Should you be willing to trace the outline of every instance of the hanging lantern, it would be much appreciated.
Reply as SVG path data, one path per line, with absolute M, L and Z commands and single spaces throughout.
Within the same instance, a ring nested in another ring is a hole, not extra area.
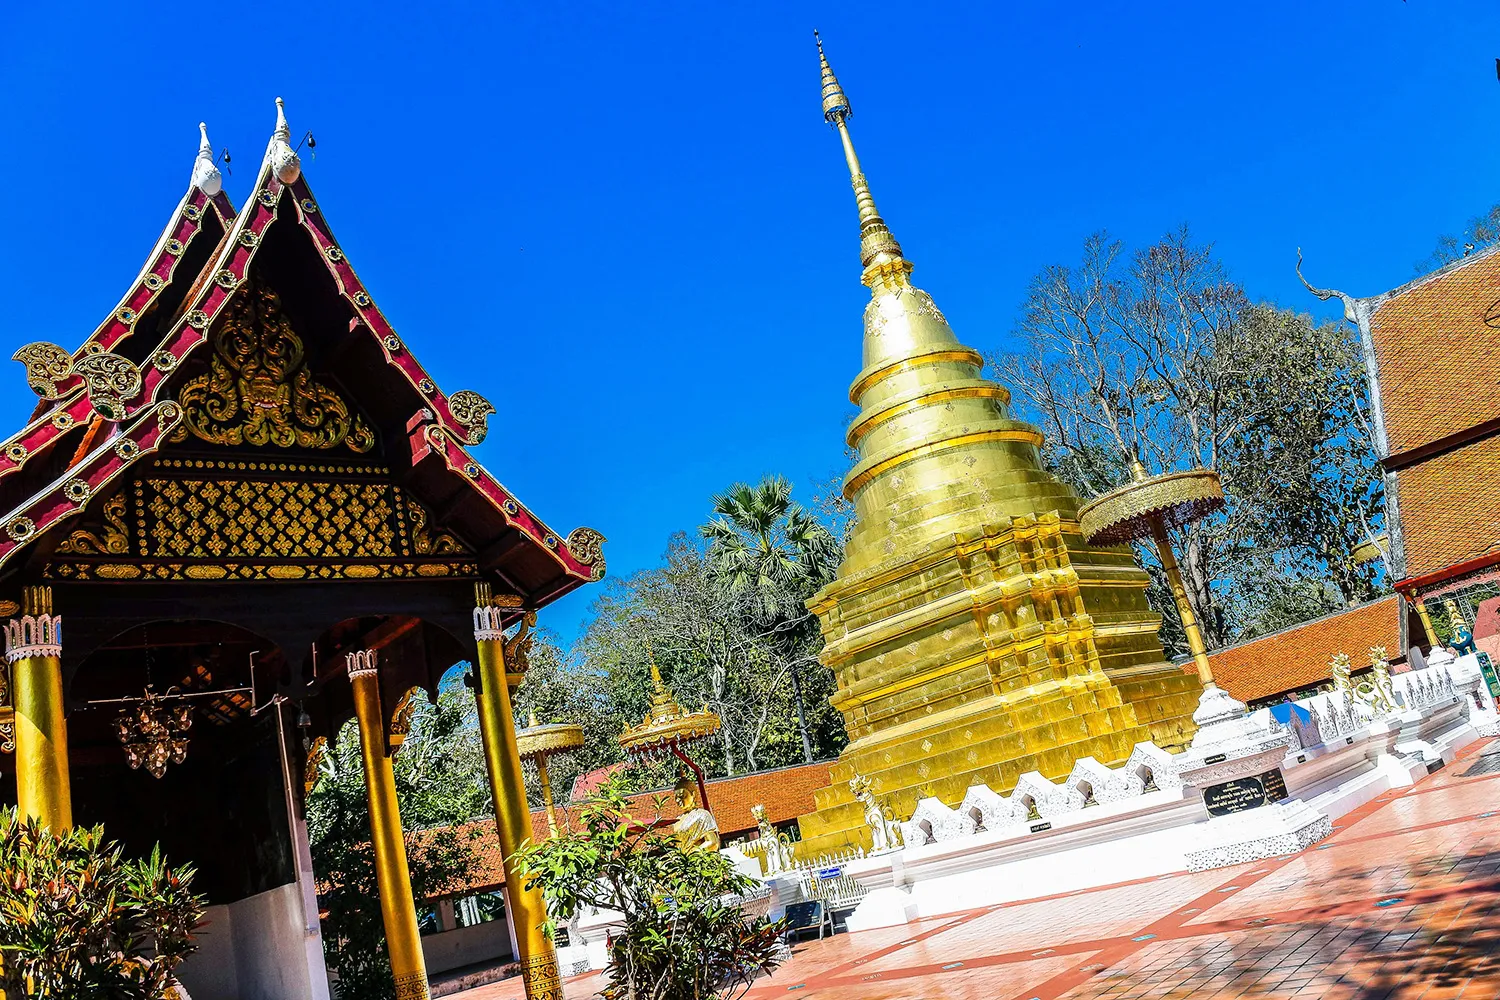
M 170 764 L 182 764 L 186 757 L 188 742 L 185 734 L 192 724 L 192 706 L 185 701 L 170 705 L 148 687 L 140 701 L 123 709 L 115 721 L 116 732 L 125 752 L 127 763 L 133 769 L 145 768 L 154 778 L 161 778 Z

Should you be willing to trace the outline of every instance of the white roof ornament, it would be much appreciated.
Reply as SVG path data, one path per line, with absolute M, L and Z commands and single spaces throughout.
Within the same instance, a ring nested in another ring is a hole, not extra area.
M 208 137 L 206 123 L 200 122 L 200 147 L 193 167 L 191 183 L 211 199 L 222 190 L 222 175 L 215 163 L 212 148 Z
M 293 184 L 300 175 L 300 161 L 290 142 L 291 133 L 285 116 L 283 99 L 279 97 L 276 99 L 277 111 L 277 124 L 267 151 L 267 158 L 276 177 L 284 184 Z

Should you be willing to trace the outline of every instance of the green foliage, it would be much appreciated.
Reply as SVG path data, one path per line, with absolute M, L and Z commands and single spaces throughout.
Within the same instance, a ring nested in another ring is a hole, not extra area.
M 715 584 L 728 598 L 741 600 L 751 625 L 760 629 L 762 640 L 782 655 L 788 665 L 804 759 L 814 761 L 813 733 L 803 684 L 804 666 L 814 661 L 822 643 L 817 621 L 805 603 L 834 577 L 841 557 L 840 543 L 827 528 L 792 499 L 792 486 L 784 477 L 771 476 L 754 486 L 739 483 L 713 498 L 714 517 L 698 529 L 709 544 L 707 560 Z M 831 677 L 826 670 L 814 670 L 816 695 L 824 695 Z
M 1019 324 L 1025 350 L 995 359 L 1001 377 L 1015 389 L 1020 410 L 1048 435 L 1048 465 L 1087 499 L 1128 480 L 1128 459 L 1140 459 L 1152 473 L 1202 466 L 1219 472 L 1228 502 L 1223 513 L 1177 533 L 1176 544 L 1186 583 L 1210 647 L 1255 635 L 1371 598 L 1383 590 L 1382 565 L 1355 563 L 1355 548 L 1382 531 L 1384 499 L 1370 434 L 1366 384 L 1362 365 L 1347 329 L 1250 300 L 1213 252 L 1183 229 L 1133 253 L 1102 232 L 1087 239 L 1079 265 L 1047 267 L 1034 278 Z M 1164 616 L 1163 641 L 1168 651 L 1180 652 L 1181 625 L 1150 546 L 1138 546 L 1138 556 L 1154 577 L 1147 597 Z
M 1483 214 L 1470 219 L 1458 235 L 1441 235 L 1432 253 L 1416 265 L 1415 269 L 1418 274 L 1425 274 L 1480 250 L 1500 240 L 1500 203 L 1491 207 Z
M 393 768 L 415 905 L 463 885 L 478 863 L 473 841 L 485 834 L 478 828 L 462 829 L 459 825 L 473 819 L 492 818 L 472 696 L 460 684 L 445 686 L 435 707 L 424 698 L 414 714 L 411 731 L 395 758 Z M 385 942 L 357 723 L 351 720 L 324 761 L 319 780 L 308 801 L 308 822 L 313 862 L 322 890 L 324 948 L 329 967 L 337 974 L 339 997 L 365 1000 L 394 1000 L 395 992 Z
M 0 994 L 11 997 L 35 996 L 73 1000 L 154 1000 L 172 995 L 173 971 L 196 947 L 191 940 L 203 914 L 204 900 L 191 892 L 192 866 L 169 867 L 156 849 L 147 859 L 125 859 L 119 846 L 105 840 L 102 826 L 57 834 L 6 809 L 0 817 Z
M 584 909 L 612 909 L 624 914 L 624 930 L 612 941 L 608 984 L 601 994 L 607 1000 L 687 1000 L 742 996 L 757 976 L 770 973 L 777 966 L 781 925 L 763 918 L 746 919 L 735 898 L 755 885 L 718 852 L 685 850 L 670 836 L 652 829 L 654 821 L 641 825 L 627 813 L 623 786 L 616 780 L 579 809 L 571 832 L 524 847 L 517 862 L 527 885 L 543 892 L 552 925 L 568 922 Z

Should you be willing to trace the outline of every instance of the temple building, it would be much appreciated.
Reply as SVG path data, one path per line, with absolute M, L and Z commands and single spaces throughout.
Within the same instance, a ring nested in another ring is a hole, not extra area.
M 1389 291 L 1365 298 L 1307 285 L 1320 299 L 1340 298 L 1346 319 L 1358 330 L 1372 402 L 1374 442 L 1384 475 L 1390 574 L 1395 589 L 1415 606 L 1428 644 L 1450 641 L 1460 627 L 1474 632 L 1482 604 L 1500 596 L 1500 378 L 1500 246 L 1490 246 Z
M 981 375 L 982 356 L 959 341 L 929 294 L 910 284 L 911 265 L 877 209 L 848 132 L 850 104 L 820 49 L 824 117 L 841 139 L 859 210 L 862 282 L 872 291 L 864 316 L 863 365 L 849 392 L 859 410 L 846 439 L 859 453 L 843 489 L 855 508 L 855 522 L 837 578 L 811 601 L 826 642 L 821 661 L 837 675 L 835 705 L 843 714 L 851 742 L 832 770 L 831 785 L 816 794 L 818 810 L 800 821 L 806 854 L 869 843 L 864 814 L 849 784 L 857 775 L 867 778 L 882 807 L 903 818 L 928 794 L 955 805 L 976 781 L 1003 792 L 1028 770 L 1060 779 L 1085 755 L 1110 764 L 1126 759 L 1138 741 L 1177 749 L 1190 739 L 1201 689 L 1197 678 L 1165 660 L 1157 635 L 1161 618 L 1146 601 L 1147 578 L 1126 547 L 1086 545 L 1078 527 L 1078 495 L 1041 467 L 1039 430 L 1009 416 L 1007 389 Z
M 542 606 L 604 574 L 601 535 L 587 528 L 556 534 L 471 456 L 496 408 L 472 391 L 442 391 L 374 304 L 305 178 L 279 100 L 276 126 L 244 208 L 230 204 L 205 133 L 188 188 L 136 278 L 99 327 L 74 347 L 30 343 L 15 353 L 40 401 L 31 420 L 0 443 L 0 612 L 8 619 L 0 698 L 2 799 L 53 828 L 99 823 L 134 856 L 159 843 L 170 860 L 195 864 L 210 920 L 180 976 L 195 1000 L 329 996 L 303 807 L 304 777 L 349 718 L 358 720 L 388 948 L 400 998 L 428 996 L 391 769 L 417 696 L 433 696 L 449 668 L 470 663 L 504 859 L 531 833 L 509 697 L 524 675 L 528 630 Z M 537 894 L 512 891 L 507 903 L 530 997 L 562 996 Z

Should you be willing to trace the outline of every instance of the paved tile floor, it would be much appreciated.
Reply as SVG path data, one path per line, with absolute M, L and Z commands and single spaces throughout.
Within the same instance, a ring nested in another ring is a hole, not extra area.
M 1044 899 L 1024 901 L 799 945 L 791 962 L 749 992 L 748 1000 L 782 997 L 863 1000 L 946 998 L 957 1000 L 1100 1000 L 1318 997 L 1333 1000 L 1500 998 L 1500 772 L 1500 741 L 1472 744 L 1457 761 L 1411 788 L 1392 791 L 1339 820 L 1333 837 L 1299 855 L 1198 874 L 1185 873 Z M 522 1000 L 519 979 L 459 993 L 460 1000 Z M 566 1000 L 590 998 L 603 981 L 593 974 L 566 983 Z

